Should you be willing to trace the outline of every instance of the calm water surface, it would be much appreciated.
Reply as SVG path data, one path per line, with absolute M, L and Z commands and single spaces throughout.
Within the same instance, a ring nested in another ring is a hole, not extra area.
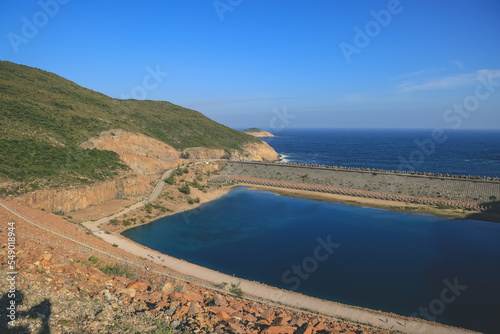
M 128 238 L 169 255 L 240 277 L 343 303 L 407 315 L 426 309 L 420 317 L 456 326 L 493 333 L 497 333 L 500 310 L 500 224 L 475 221 L 454 221 L 427 215 L 396 213 L 378 209 L 354 207 L 337 203 L 328 203 L 277 196 L 269 192 L 254 191 L 239 187 L 229 194 L 190 212 L 163 218 L 149 224 L 131 229 L 122 233 Z

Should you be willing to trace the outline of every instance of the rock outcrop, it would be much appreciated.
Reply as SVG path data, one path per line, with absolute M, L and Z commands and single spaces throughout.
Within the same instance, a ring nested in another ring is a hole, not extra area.
M 280 156 L 270 145 L 264 142 L 258 143 L 250 143 L 245 145 L 242 152 L 232 152 L 231 158 L 238 159 L 242 159 L 262 161 L 274 161 L 279 160 Z
M 202 159 L 200 160 L 216 159 L 229 158 L 229 153 L 222 149 L 214 149 L 203 147 L 191 147 L 193 148 L 188 148 L 183 150 L 183 152 L 182 152 L 184 156 L 190 159 Z
M 233 150 L 227 151 L 223 149 L 218 149 L 202 147 L 193 147 L 185 149 L 181 152 L 166 144 L 153 138 L 140 134 L 133 133 L 118 129 L 101 133 L 98 137 L 93 138 L 82 144 L 81 147 L 86 148 L 94 148 L 113 151 L 120 155 L 120 157 L 137 175 L 151 175 L 158 174 L 164 170 L 174 168 L 183 162 L 178 158 L 185 157 L 198 160 L 225 159 L 229 158 L 255 160 L 260 161 L 273 161 L 279 159 L 279 154 L 274 151 L 274 149 L 264 142 L 246 144 L 241 150 Z
M 160 173 L 163 170 L 173 168 L 179 164 L 178 158 L 180 158 L 181 153 L 172 147 L 156 139 L 140 134 L 125 131 L 117 129 L 103 132 L 97 137 L 92 138 L 80 146 L 84 148 L 96 148 L 102 150 L 109 150 L 117 153 L 125 164 L 127 164 L 137 175 L 151 175 Z
M 72 210 L 77 210 L 85 208 L 91 205 L 95 205 L 117 198 L 121 198 L 131 196 L 140 196 L 149 194 L 154 186 L 150 184 L 156 177 L 140 176 L 131 177 L 96 183 L 88 186 L 84 185 L 72 187 L 68 189 L 50 189 L 42 190 L 26 194 L 16 198 L 16 202 L 32 208 L 43 209 L 49 212 L 54 212 L 59 211 L 68 212 Z
M 183 151 L 183 155 L 188 157 L 191 159 L 240 159 L 262 161 L 272 161 L 279 160 L 279 154 L 270 146 L 264 142 L 260 142 L 258 143 L 249 143 L 243 146 L 242 150 L 232 150 L 228 151 L 220 149 L 213 149 L 202 147 L 188 148 Z

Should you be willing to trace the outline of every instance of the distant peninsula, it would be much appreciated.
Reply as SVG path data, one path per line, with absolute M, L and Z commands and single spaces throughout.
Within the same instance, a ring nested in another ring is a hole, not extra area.
M 272 133 L 256 128 L 248 128 L 250 129 L 243 130 L 244 133 L 251 135 L 258 138 L 269 137 L 275 137 Z

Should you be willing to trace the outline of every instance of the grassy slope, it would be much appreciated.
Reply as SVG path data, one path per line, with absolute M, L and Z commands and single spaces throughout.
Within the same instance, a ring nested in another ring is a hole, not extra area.
M 14 139 L 32 138 L 38 141 L 55 142 L 77 145 L 105 130 L 119 128 L 148 135 L 164 142 L 178 149 L 201 146 L 210 148 L 239 149 L 245 144 L 251 142 L 258 142 L 258 139 L 217 123 L 198 112 L 175 105 L 168 102 L 158 101 L 118 100 L 85 88 L 52 73 L 29 67 L 2 61 L 0 65 L 0 110 L 2 121 L 0 126 L 1 138 Z
M 80 144 L 104 131 L 118 128 L 154 137 L 178 149 L 193 147 L 203 147 L 228 149 L 240 149 L 245 143 L 258 142 L 258 139 L 216 123 L 198 112 L 166 102 L 158 101 L 118 100 L 85 88 L 52 73 L 37 69 L 0 60 L 0 145 L 0 176 L 21 181 L 29 181 L 34 178 L 65 179 L 65 183 L 86 182 L 103 179 L 113 176 L 109 172 L 124 168 L 117 155 L 112 152 L 84 150 L 79 148 Z

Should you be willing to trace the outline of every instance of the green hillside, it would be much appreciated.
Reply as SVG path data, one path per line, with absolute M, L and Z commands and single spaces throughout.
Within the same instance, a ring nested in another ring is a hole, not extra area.
M 107 171 L 124 168 L 119 162 L 118 156 L 101 151 L 90 154 L 77 146 L 103 131 L 114 129 L 122 129 L 147 135 L 160 140 L 178 149 L 198 146 L 225 149 L 240 149 L 245 143 L 258 142 L 258 139 L 212 121 L 199 112 L 161 101 L 119 100 L 82 87 L 53 73 L 0 60 L 0 175 L 8 178 L 43 177 L 60 174 L 64 171 L 75 176 L 83 176 L 86 180 L 106 177 Z M 96 164 L 88 163 L 88 159 L 96 160 Z M 49 164 L 58 168 L 47 168 Z M 33 166 L 41 162 L 43 166 Z

